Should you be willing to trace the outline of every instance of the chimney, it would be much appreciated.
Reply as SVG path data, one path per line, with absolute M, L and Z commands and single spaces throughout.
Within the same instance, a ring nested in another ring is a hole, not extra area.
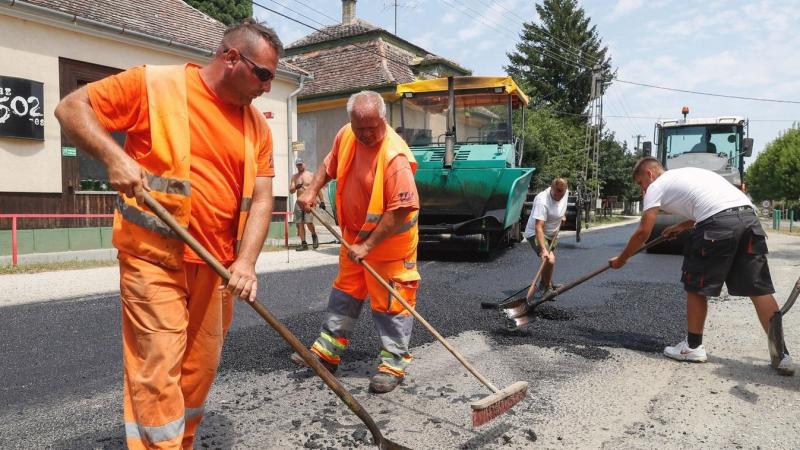
M 356 21 L 356 0 L 342 0 L 342 24 L 350 24 Z

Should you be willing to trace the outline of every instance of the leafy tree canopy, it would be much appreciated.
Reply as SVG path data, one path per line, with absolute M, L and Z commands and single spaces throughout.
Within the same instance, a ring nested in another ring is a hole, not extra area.
M 186 3 L 227 25 L 231 25 L 239 22 L 244 19 L 252 16 L 252 2 L 248 0 L 185 0 Z
M 613 75 L 611 71 L 611 59 L 607 55 L 608 48 L 603 46 L 595 26 L 591 24 L 583 9 L 579 7 L 576 0 L 545 0 L 536 6 L 539 22 L 526 22 L 520 35 L 521 40 L 516 47 L 516 51 L 508 54 L 510 64 L 505 67 L 506 71 L 522 84 L 536 105 L 549 105 L 558 110 L 573 114 L 582 114 L 588 105 L 591 88 L 592 67 L 599 64 L 604 80 L 610 81 Z
M 748 190 L 757 202 L 766 199 L 773 200 L 800 200 L 800 183 L 797 178 L 800 173 L 800 125 L 796 125 L 767 145 L 748 169 L 746 178 Z

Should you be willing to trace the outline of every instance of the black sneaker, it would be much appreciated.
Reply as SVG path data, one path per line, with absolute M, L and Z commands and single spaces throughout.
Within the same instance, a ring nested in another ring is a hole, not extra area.
M 335 374 L 339 365 L 330 363 L 322 359 L 318 356 L 312 352 L 312 354 L 331 374 Z M 291 361 L 300 366 L 310 368 L 310 367 L 302 357 L 298 353 L 294 352 L 290 357 Z
M 313 234 L 312 237 L 312 245 L 313 249 L 317 249 L 319 247 L 319 243 L 318 236 L 315 234 Z
M 302 241 L 300 245 L 296 247 L 296 251 L 304 251 L 308 250 L 308 244 L 304 241 Z
M 403 380 L 403 378 L 389 373 L 380 371 L 371 377 L 369 385 L 369 391 L 375 393 L 388 393 L 395 389 Z

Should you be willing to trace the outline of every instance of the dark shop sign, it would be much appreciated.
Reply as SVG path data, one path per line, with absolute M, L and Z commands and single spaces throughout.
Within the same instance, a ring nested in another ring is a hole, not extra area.
M 0 76 L 0 137 L 12 137 L 39 140 L 44 140 L 43 95 L 43 83 L 31 80 L 12 77 Z

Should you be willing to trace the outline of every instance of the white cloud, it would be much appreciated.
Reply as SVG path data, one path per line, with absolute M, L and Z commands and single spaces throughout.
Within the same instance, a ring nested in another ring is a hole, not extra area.
M 610 14 L 610 18 L 614 19 L 619 17 L 630 13 L 638 9 L 643 6 L 644 2 L 643 0 L 618 0 L 614 8 Z
M 455 23 L 458 19 L 458 15 L 452 11 L 448 11 L 442 18 L 442 23 L 446 24 L 450 24 Z

